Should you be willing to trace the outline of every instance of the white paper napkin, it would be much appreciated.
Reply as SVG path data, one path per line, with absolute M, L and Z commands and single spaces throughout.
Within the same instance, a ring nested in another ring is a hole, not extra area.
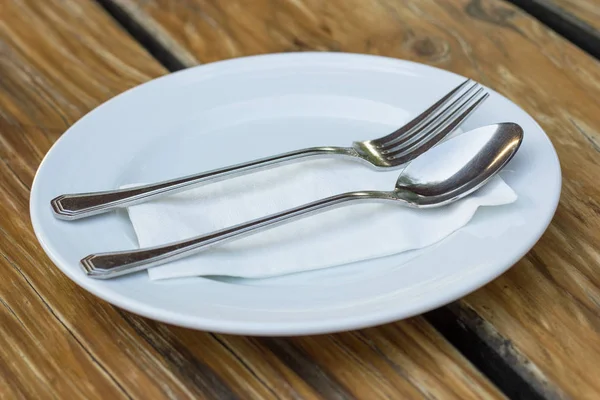
M 353 204 L 261 232 L 149 270 L 150 279 L 213 275 L 254 278 L 274 276 L 334 266 L 398 253 L 427 246 L 437 242 L 468 223 L 479 206 L 496 206 L 514 202 L 518 196 L 500 177 L 496 177 L 483 188 L 464 199 L 443 208 L 419 210 L 392 204 Z M 392 190 L 400 171 L 376 172 L 356 162 L 339 160 L 313 160 L 268 170 L 212 184 L 129 208 L 128 213 L 138 238 L 140 247 L 154 246 L 180 240 L 226 227 L 335 194 L 355 190 Z

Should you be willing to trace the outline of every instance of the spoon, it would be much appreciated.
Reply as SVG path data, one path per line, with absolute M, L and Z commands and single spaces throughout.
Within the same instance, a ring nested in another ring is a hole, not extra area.
M 185 257 L 222 243 L 247 236 L 285 223 L 345 205 L 361 202 L 394 202 L 399 205 L 415 208 L 441 207 L 456 201 L 472 193 L 484 185 L 510 161 L 519 148 L 523 138 L 523 129 L 515 123 L 499 123 L 478 128 L 462 134 L 440 144 L 413 160 L 401 173 L 393 191 L 362 191 L 339 194 L 214 232 L 189 239 L 164 245 L 136 250 L 93 254 L 82 259 L 81 264 L 86 274 L 92 278 L 105 279 L 120 276 L 149 268 Z

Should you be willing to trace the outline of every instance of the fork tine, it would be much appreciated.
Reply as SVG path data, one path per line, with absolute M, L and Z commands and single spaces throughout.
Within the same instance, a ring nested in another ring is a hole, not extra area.
M 482 96 L 481 94 L 485 89 L 481 88 L 472 96 L 459 108 L 452 114 L 434 128 L 431 133 L 418 142 L 413 144 L 409 148 L 404 147 L 386 155 L 387 159 L 398 165 L 415 158 L 419 155 L 430 149 L 452 132 L 488 98 L 489 94 L 485 91 Z
M 382 138 L 372 140 L 371 143 L 376 146 L 380 146 L 380 142 L 384 143 L 388 141 L 401 136 L 410 130 L 420 125 L 439 109 L 449 102 L 453 96 L 471 82 L 471 78 L 466 80 L 448 93 L 430 107 L 397 130 Z
M 385 153 L 394 149 L 401 145 L 406 146 L 419 140 L 430 132 L 433 125 L 444 118 L 448 115 L 455 112 L 456 109 L 462 107 L 469 98 L 468 96 L 476 89 L 480 87 L 479 83 L 474 83 L 464 92 L 448 106 L 441 109 L 426 121 L 398 138 L 387 141 L 379 146 L 383 153 Z
M 428 124 L 428 128 L 420 130 L 414 137 L 409 140 L 404 140 L 398 142 L 382 151 L 380 152 L 385 155 L 392 154 L 398 154 L 401 150 L 412 148 L 419 143 L 433 135 L 443 127 L 452 122 L 452 119 L 473 102 L 484 90 L 483 88 L 479 88 L 476 92 L 465 99 L 461 96 L 460 102 L 456 102 L 448 109 L 443 112 L 440 117 Z

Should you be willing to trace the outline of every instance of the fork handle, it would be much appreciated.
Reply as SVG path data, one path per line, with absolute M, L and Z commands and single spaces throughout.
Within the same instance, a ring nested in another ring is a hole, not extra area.
M 364 191 L 362 192 L 349 192 L 322 199 L 264 217 L 189 239 L 160 246 L 130 251 L 111 252 L 94 254 L 89 255 L 80 261 L 84 272 L 90 277 L 100 279 L 107 279 L 143 270 L 185 257 L 199 252 L 213 246 L 237 239 L 305 217 L 352 203 L 360 201 L 402 201 L 395 192 Z
M 302 159 L 335 156 L 360 157 L 357 151 L 352 148 L 332 147 L 315 147 L 290 152 L 251 161 L 210 171 L 170 180 L 136 187 L 118 190 L 86 193 L 64 194 L 52 199 L 51 206 L 56 218 L 67 220 L 74 220 L 145 202 L 163 195 L 172 194 L 180 191 L 187 190 L 204 183 L 213 182 L 245 174 L 259 170 L 267 169 Z

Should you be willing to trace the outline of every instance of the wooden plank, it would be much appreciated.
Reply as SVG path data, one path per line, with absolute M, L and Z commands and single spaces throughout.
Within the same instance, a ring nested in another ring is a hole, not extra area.
M 241 336 L 200 334 L 190 330 L 166 325 L 129 315 L 128 320 L 139 329 L 148 340 L 158 347 L 163 347 L 168 354 L 182 352 L 182 357 L 190 360 L 199 359 L 213 371 L 217 372 L 234 390 L 243 389 L 239 394 L 256 398 L 288 397 L 307 398 L 438 398 L 485 398 L 498 396 L 475 369 L 456 368 L 456 352 L 422 317 L 384 326 L 350 333 L 292 338 L 250 338 Z M 265 383 L 263 388 L 249 386 L 247 381 L 253 377 Z M 229 350 L 231 354 L 225 354 L 215 351 L 220 346 Z M 192 361 L 184 361 L 184 366 Z
M 295 341 L 290 339 L 265 340 L 209 334 L 165 325 L 144 319 L 114 308 L 80 289 L 55 268 L 38 245 L 27 217 L 30 186 L 37 166 L 51 145 L 69 125 L 106 99 L 166 71 L 110 18 L 95 2 L 87 0 L 17 0 L 0 3 L 0 266 L 4 272 L 0 288 L 0 397 L 13 398 L 289 398 L 356 397 L 376 398 L 386 395 L 396 398 L 406 393 L 415 398 L 424 398 L 433 393 L 445 398 L 502 398 L 502 394 L 429 325 L 422 317 L 388 326 L 379 340 L 396 341 L 393 354 L 386 355 L 373 344 L 368 347 L 354 339 L 332 336 Z M 336 343 L 343 356 L 314 350 Z M 372 330 L 364 335 L 378 338 L 379 330 Z M 412 339 L 405 345 L 400 341 L 408 337 Z
M 17 267 L 3 254 L 0 260 L 3 276 L 0 282 L 1 304 L 0 321 L 3 333 L 0 337 L 0 362 L 3 377 L 6 381 L 2 388 L 11 391 L 11 398 L 23 397 L 28 398 L 44 398 L 47 392 L 47 387 L 53 387 L 55 392 L 71 398 L 92 398 L 101 399 L 103 395 L 115 398 L 127 398 L 121 387 L 100 368 L 94 364 L 94 360 L 62 326 L 58 325 L 53 315 L 49 313 L 44 302 L 35 292 Z M 60 379 L 60 373 L 66 366 L 68 379 Z M 88 385 L 87 381 L 97 383 L 102 381 L 102 385 Z
M 163 73 L 162 68 L 119 29 L 101 9 L 91 2 L 57 0 L 40 2 L 32 1 L 1 2 L 0 15 L 0 258 L 3 272 L 3 281 L 0 293 L 3 322 L 0 326 L 0 335 L 3 339 L 1 367 L 7 382 L 0 390 L 2 397 L 13 398 L 105 398 L 114 394 L 114 398 L 185 396 L 190 392 L 160 360 L 158 353 L 138 338 L 133 329 L 123 322 L 115 310 L 79 289 L 54 268 L 37 244 L 28 219 L 28 194 L 35 170 L 45 152 L 67 126 L 100 102 L 140 82 Z
M 187 65 L 268 52 L 323 50 L 378 54 L 412 60 L 447 69 L 473 78 L 497 90 L 520 105 L 540 123 L 552 139 L 560 158 L 564 176 L 563 194 L 555 219 L 542 239 L 529 254 L 507 273 L 482 289 L 460 301 L 452 310 L 462 318 L 462 325 L 474 332 L 496 352 L 497 358 L 504 361 L 539 394 L 548 397 L 597 398 L 600 394 L 600 383 L 592 372 L 600 362 L 600 287 L 598 237 L 600 198 L 598 154 L 600 150 L 600 71 L 598 62 L 508 2 L 489 0 L 464 0 L 452 2 L 383 0 L 377 2 L 300 0 L 286 2 L 254 1 L 251 6 L 241 0 L 190 0 L 179 2 L 160 0 L 110 0 L 112 8 L 134 20 L 143 20 L 147 29 L 163 43 L 178 42 L 171 55 Z M 185 47 L 185 53 L 179 54 L 177 48 Z

